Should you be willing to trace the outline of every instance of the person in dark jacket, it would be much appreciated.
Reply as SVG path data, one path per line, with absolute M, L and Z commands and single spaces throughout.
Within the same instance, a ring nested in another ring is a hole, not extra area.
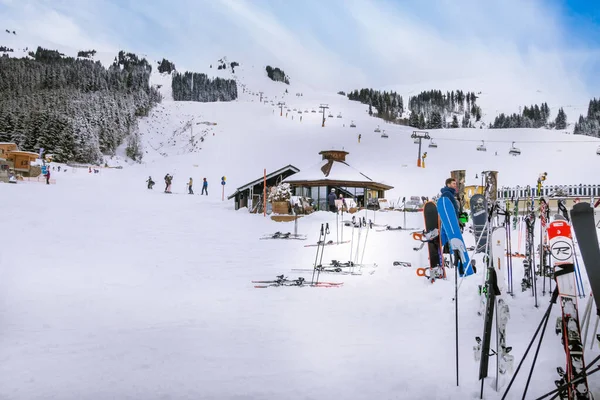
M 457 219 L 459 218 L 460 208 L 459 204 L 456 197 L 457 181 L 453 178 L 448 178 L 445 182 L 445 186 L 440 190 L 441 194 L 441 197 L 445 197 L 451 200 L 454 207 L 456 213 Z
M 203 183 L 202 188 L 201 195 L 204 194 L 208 196 L 208 183 L 206 178 L 203 178 Z
M 330 193 L 328 196 L 328 201 L 329 211 L 333 212 L 337 212 L 337 209 L 335 204 L 336 196 L 335 192 L 335 188 L 332 188 Z

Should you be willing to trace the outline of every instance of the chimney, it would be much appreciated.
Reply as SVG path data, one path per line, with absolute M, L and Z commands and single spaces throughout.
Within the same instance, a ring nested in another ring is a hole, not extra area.
M 318 153 L 323 156 L 322 157 L 323 160 L 345 162 L 346 155 L 350 154 L 349 153 L 345 151 L 339 150 L 325 150 L 327 151 L 322 151 Z

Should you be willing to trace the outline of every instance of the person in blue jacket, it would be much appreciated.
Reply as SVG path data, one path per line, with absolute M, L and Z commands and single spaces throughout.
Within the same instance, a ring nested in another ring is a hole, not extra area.
M 457 191 L 457 181 L 453 178 L 448 178 L 445 182 L 445 186 L 440 190 L 441 194 L 441 197 L 445 197 L 451 200 L 454 207 L 456 213 L 457 219 L 459 218 L 460 208 L 459 204 L 456 197 Z

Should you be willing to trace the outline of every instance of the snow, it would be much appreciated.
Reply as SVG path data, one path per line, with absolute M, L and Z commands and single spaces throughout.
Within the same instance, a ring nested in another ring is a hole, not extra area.
M 108 165 L 124 165 L 123 169 L 101 168 L 98 174 L 75 168 L 52 173 L 57 185 L 37 183 L 0 184 L 3 209 L 0 260 L 0 399 L 60 398 L 203 399 L 479 399 L 478 363 L 473 360 L 474 339 L 484 331 L 476 287 L 484 281 L 482 272 L 460 282 L 459 307 L 460 387 L 455 382 L 453 275 L 432 285 L 416 275 L 415 269 L 428 263 L 425 251 L 413 251 L 416 242 L 404 231 L 361 231 L 365 263 L 377 263 L 376 273 L 357 276 L 321 275 L 322 280 L 344 282 L 341 288 L 254 288 L 250 280 L 269 280 L 280 274 L 310 278 L 311 274 L 290 272 L 291 268 L 312 268 L 317 248 L 303 245 L 317 242 L 322 224 L 329 223 L 331 239 L 354 237 L 350 227 L 338 231 L 333 213 L 317 212 L 298 220 L 298 232 L 309 236 L 307 240 L 258 240 L 266 233 L 294 231 L 294 223 L 277 223 L 243 209 L 234 211 L 233 201 L 221 201 L 220 177 L 227 176 L 224 195 L 268 172 L 293 164 L 306 174 L 320 159 L 319 151 L 333 149 L 349 151 L 346 162 L 375 180 L 395 186 L 386 197 L 435 196 L 452 169 L 465 169 L 470 180 L 485 170 L 498 170 L 498 186 L 533 185 L 541 172 L 549 172 L 545 185 L 597 183 L 598 140 L 541 129 L 486 130 L 464 129 L 429 131 L 439 148 L 427 148 L 426 168 L 416 168 L 417 148 L 410 136 L 412 128 L 386 124 L 367 115 L 367 107 L 334 94 L 316 92 L 293 81 L 291 86 L 266 80 L 260 69 L 242 65 L 236 76 L 249 90 L 232 103 L 174 103 L 168 99 L 168 76 L 153 76 L 153 82 L 162 82 L 166 99 L 139 123 L 146 154 L 141 165 L 129 165 L 116 156 Z M 506 339 L 518 364 L 547 306 L 550 297 L 540 295 L 537 309 L 530 294 L 518 289 L 523 272 L 520 258 L 514 260 L 515 297 L 507 299 L 511 312 Z M 527 394 L 535 397 L 553 389 L 557 366 L 564 366 L 564 352 L 550 322 Z M 422 227 L 421 213 L 363 211 L 355 215 L 382 225 Z M 250 91 L 305 111 L 328 103 L 333 116 L 341 112 L 344 118 L 328 118 L 323 129 L 320 114 L 288 112 L 261 102 Z M 351 245 L 326 246 L 323 261 L 350 259 Z M 521 398 L 531 359 L 530 354 L 507 399 Z M 209 180 L 209 196 L 186 195 L 188 177 L 193 177 L 199 194 L 203 176 Z M 485 380 L 485 399 L 500 399 L 510 376 L 501 378 L 501 392 L 495 393 L 492 378 Z M 162 178 L 167 173 L 174 174 L 173 195 L 162 194 Z M 596 397 L 600 396 L 600 380 L 595 375 L 588 379 Z M 507 154 L 513 140 L 523 153 L 518 158 Z M 153 191 L 145 188 L 145 181 L 150 174 L 157 183 Z M 373 131 L 379 124 L 388 132 L 388 140 Z M 395 260 L 412 262 L 411 268 L 392 266 Z M 597 345 L 585 354 L 588 361 L 599 354 Z M 474 150 L 483 140 L 487 143 L 487 153 Z M 513 231 L 513 250 L 517 250 L 519 232 Z M 559 306 L 554 307 L 549 321 L 560 315 Z M 466 234 L 467 245 L 475 243 L 472 235 Z M 492 358 L 489 372 L 493 377 L 495 363 Z M 586 294 L 590 288 L 584 273 Z M 581 311 L 588 299 L 579 301 Z M 352 119 L 358 128 L 347 127 Z
M 372 182 L 373 180 L 359 171 L 355 169 L 347 163 L 343 162 L 333 162 L 329 175 L 325 176 L 321 168 L 327 164 L 328 160 L 323 160 L 315 165 L 299 172 L 285 179 L 284 181 L 315 180 L 337 180 L 357 182 Z

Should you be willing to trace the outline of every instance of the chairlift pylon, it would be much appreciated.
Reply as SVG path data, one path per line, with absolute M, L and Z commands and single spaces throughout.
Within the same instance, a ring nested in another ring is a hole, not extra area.
M 487 148 L 486 148 L 484 140 L 482 140 L 482 144 L 477 146 L 477 151 L 481 151 L 486 152 L 487 150 Z
M 512 142 L 511 149 L 510 147 L 509 153 L 510 155 L 517 156 L 521 154 L 521 150 L 518 148 L 514 146 L 515 142 Z

